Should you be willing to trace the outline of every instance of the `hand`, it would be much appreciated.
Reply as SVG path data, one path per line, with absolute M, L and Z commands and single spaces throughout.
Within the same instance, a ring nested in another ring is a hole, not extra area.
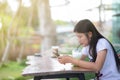
M 65 56 L 60 56 L 58 57 L 58 61 L 62 64 L 71 63 L 73 58 L 71 56 L 63 55 Z

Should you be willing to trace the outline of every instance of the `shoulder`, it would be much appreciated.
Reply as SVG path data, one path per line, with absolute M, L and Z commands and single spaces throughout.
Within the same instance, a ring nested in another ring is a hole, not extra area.
M 98 40 L 97 45 L 97 51 L 99 51 L 104 49 L 108 49 L 110 45 L 108 41 L 106 40 L 108 39 L 102 38 Z
M 98 40 L 97 45 L 109 45 L 109 43 L 107 39 L 103 38 L 102 38 Z
M 105 38 L 101 38 L 97 41 L 100 42 L 108 42 Z

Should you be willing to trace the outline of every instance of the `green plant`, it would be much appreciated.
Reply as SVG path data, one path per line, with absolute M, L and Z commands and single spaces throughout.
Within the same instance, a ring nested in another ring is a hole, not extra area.
M 25 61 L 27 60 L 23 60 L 19 63 L 15 61 L 10 61 L 5 64 L 2 64 L 0 68 L 0 80 L 24 80 L 31 79 L 31 77 L 25 77 L 21 75 L 22 71 L 26 66 Z

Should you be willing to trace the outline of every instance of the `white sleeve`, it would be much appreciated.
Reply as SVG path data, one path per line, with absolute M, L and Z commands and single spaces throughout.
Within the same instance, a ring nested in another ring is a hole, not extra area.
M 86 55 L 88 55 L 87 47 L 83 47 L 81 51 L 81 54 Z
M 109 44 L 107 40 L 105 39 L 100 39 L 97 44 L 97 53 L 102 50 L 107 49 Z

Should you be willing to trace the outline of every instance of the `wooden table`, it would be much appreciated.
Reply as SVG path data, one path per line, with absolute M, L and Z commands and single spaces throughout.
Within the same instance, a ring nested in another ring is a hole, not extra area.
M 23 70 L 22 75 L 25 76 L 33 76 L 34 78 L 34 80 L 46 79 L 59 78 L 66 78 L 68 80 L 71 78 L 74 78 L 75 77 L 79 79 L 80 80 L 85 80 L 84 73 L 93 73 L 95 72 L 85 69 L 84 69 L 77 67 L 73 67 L 73 65 L 69 63 L 64 65 L 59 63 L 57 60 L 57 58 L 53 58 L 50 56 L 41 56 L 43 57 L 39 56 L 28 56 L 27 59 L 28 57 L 28 61 L 25 63 L 29 65 Z

